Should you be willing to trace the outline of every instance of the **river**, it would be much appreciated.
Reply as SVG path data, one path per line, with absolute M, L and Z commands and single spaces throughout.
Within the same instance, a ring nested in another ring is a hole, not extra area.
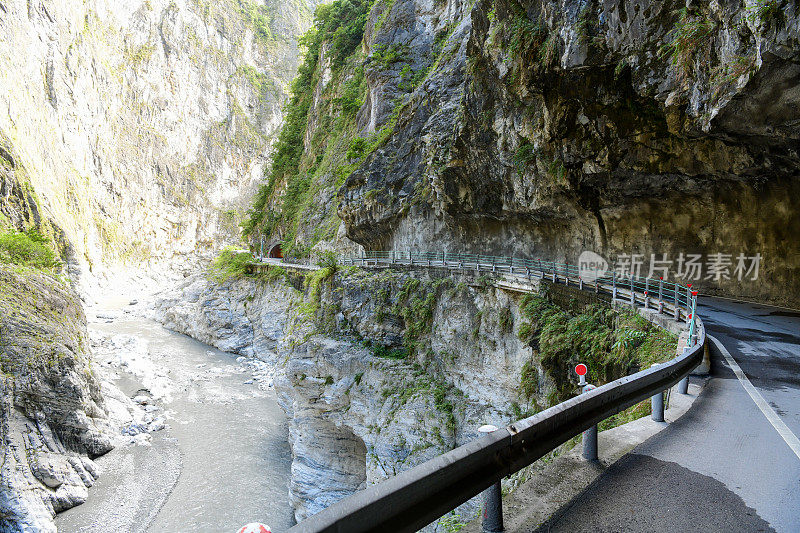
M 277 532 L 293 525 L 293 514 L 287 497 L 291 462 L 286 420 L 273 390 L 266 385 L 264 363 L 227 354 L 183 335 L 169 331 L 146 317 L 126 301 L 106 302 L 102 310 L 86 310 L 97 363 L 115 376 L 116 385 L 129 396 L 152 396 L 148 403 L 166 418 L 166 429 L 139 436 L 142 443 L 121 446 L 96 460 L 102 473 L 85 503 L 58 515 L 55 523 L 62 532 L 150 531 L 155 532 L 236 532 L 243 524 L 255 521 L 268 524 Z

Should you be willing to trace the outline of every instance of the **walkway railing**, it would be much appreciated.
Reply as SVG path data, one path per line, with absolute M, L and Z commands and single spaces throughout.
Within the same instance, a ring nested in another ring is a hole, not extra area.
M 487 272 L 508 274 L 518 280 L 547 279 L 554 283 L 570 284 L 582 289 L 611 295 L 612 299 L 623 299 L 630 303 L 671 315 L 676 320 L 688 322 L 693 331 L 694 327 L 689 321 L 696 308 L 696 292 L 688 286 L 657 279 L 634 276 L 619 276 L 615 271 L 593 272 L 582 271 L 577 265 L 532 259 L 472 254 L 456 254 L 441 252 L 382 251 L 369 251 L 360 256 L 343 256 L 338 260 L 345 265 L 378 266 L 406 265 L 435 267 L 477 273 Z
M 447 268 L 453 270 L 504 273 L 517 280 L 549 279 L 552 283 L 564 283 L 580 289 L 611 294 L 613 298 L 627 298 L 630 303 L 671 313 L 675 319 L 689 322 L 689 341 L 682 354 L 672 360 L 606 384 L 502 429 L 493 432 L 357 493 L 312 516 L 290 529 L 289 533 L 347 532 L 413 532 L 432 522 L 508 476 L 531 464 L 560 445 L 603 420 L 647 398 L 663 398 L 663 392 L 680 381 L 679 392 L 685 393 L 689 374 L 702 362 L 706 337 L 702 323 L 695 315 L 697 293 L 687 286 L 639 277 L 618 278 L 615 273 L 604 273 L 595 279 L 595 273 L 582 273 L 573 265 L 536 260 L 466 254 L 426 253 L 388 251 L 339 258 L 341 264 L 367 266 L 414 265 Z

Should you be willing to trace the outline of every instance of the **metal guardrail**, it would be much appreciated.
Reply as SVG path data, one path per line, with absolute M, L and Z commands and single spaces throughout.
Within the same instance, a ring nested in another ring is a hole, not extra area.
M 572 283 L 578 288 L 610 293 L 613 298 L 628 297 L 631 303 L 657 308 L 662 313 L 669 307 L 675 319 L 690 322 L 689 344 L 679 356 L 667 362 L 606 384 L 502 429 L 493 432 L 357 493 L 308 518 L 290 529 L 288 533 L 309 533 L 414 532 L 437 519 L 506 477 L 531 464 L 560 445 L 603 420 L 645 399 L 658 395 L 680 381 L 684 394 L 689 373 L 702 362 L 706 340 L 704 327 L 695 314 L 697 292 L 686 286 L 644 278 L 619 278 L 613 273 L 591 281 L 583 280 L 576 266 L 536 260 L 462 254 L 394 252 L 369 252 L 360 257 L 341 257 L 340 262 L 345 265 L 376 266 L 398 264 L 440 267 L 457 270 L 503 272 L 518 278 L 548 277 L 554 282 Z
M 604 385 L 462 446 L 355 494 L 308 518 L 290 529 L 288 533 L 307 533 L 412 532 L 432 522 L 505 477 L 532 463 L 576 435 L 605 419 L 677 383 L 702 361 L 706 333 L 701 330 L 701 337 L 696 345 L 671 361 Z
M 691 287 L 658 279 L 634 276 L 618 276 L 615 271 L 601 273 L 601 275 L 585 277 L 577 265 L 532 259 L 472 254 L 455 254 L 443 252 L 383 251 L 369 251 L 360 256 L 343 256 L 338 260 L 345 265 L 378 266 L 404 265 L 436 267 L 468 272 L 486 272 L 507 274 L 518 279 L 547 278 L 554 283 L 562 282 L 568 285 L 573 284 L 580 288 L 611 295 L 613 299 L 627 299 L 631 304 L 657 310 L 661 313 L 671 314 L 674 319 L 687 322 L 694 329 L 690 319 L 696 308 L 696 291 L 692 291 Z

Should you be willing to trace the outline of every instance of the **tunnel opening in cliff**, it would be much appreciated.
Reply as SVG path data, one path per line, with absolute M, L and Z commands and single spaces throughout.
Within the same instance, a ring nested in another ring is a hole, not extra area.
M 283 258 L 283 254 L 281 246 L 281 244 L 279 243 L 274 245 L 274 246 L 270 248 L 268 255 L 269 258 Z

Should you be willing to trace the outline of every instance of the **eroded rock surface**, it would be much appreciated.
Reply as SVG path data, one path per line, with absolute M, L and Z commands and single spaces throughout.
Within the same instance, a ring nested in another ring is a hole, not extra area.
M 792 199 L 800 193 L 798 138 L 800 115 L 800 13 L 796 2 L 588 0 L 519 0 L 481 1 L 380 0 L 370 6 L 362 43 L 339 68 L 330 62 L 328 42 L 306 63 L 316 69 L 309 87 L 300 87 L 297 99 L 310 104 L 303 136 L 292 148 L 303 153 L 297 166 L 263 191 L 270 194 L 260 223 L 269 238 L 288 238 L 300 254 L 321 239 L 332 240 L 340 220 L 348 238 L 370 250 L 407 250 L 529 257 L 575 264 L 582 251 L 591 250 L 623 268 L 635 255 L 644 265 L 634 273 L 658 276 L 666 258 L 669 278 L 694 283 L 701 291 L 795 305 L 800 291 L 800 265 L 791 234 L 800 228 L 800 219 Z M 350 123 L 339 127 L 331 118 L 347 113 L 339 101 L 362 104 Z M 686 261 L 698 254 L 702 273 L 690 269 Z M 760 253 L 758 273 L 749 269 Z
M 22 275 L 0 265 L 0 337 L 2 345 L 0 385 L 0 433 L 2 482 L 0 486 L 0 525 L 4 531 L 56 531 L 51 519 L 55 513 L 83 502 L 98 473 L 91 459 L 111 450 L 114 432 L 101 391 L 101 383 L 89 359 L 85 318 L 77 296 L 58 279 L 31 271 Z
M 30 183 L 71 242 L 78 271 L 98 273 L 104 264 L 179 257 L 213 250 L 226 243 L 238 243 L 238 217 L 267 166 L 274 136 L 283 118 L 282 107 L 297 66 L 297 37 L 309 27 L 317 0 L 211 2 L 204 0 L 65 1 L 29 2 L 15 0 L 3 3 L 0 13 L 0 60 L 4 66 L 0 75 L 0 135 L 10 138 L 21 162 L 29 169 Z
M 700 279 L 700 289 L 788 303 L 797 297 L 782 288 L 799 283 L 798 264 L 785 228 L 800 228 L 800 220 L 791 200 L 800 190 L 798 143 L 800 52 L 800 14 L 795 3 L 774 3 L 771 9 L 751 2 L 638 2 L 556 1 L 446 2 L 427 17 L 404 17 L 406 10 L 423 10 L 424 1 L 397 1 L 378 31 L 367 40 L 370 47 L 383 43 L 411 48 L 408 64 L 415 70 L 415 57 L 425 57 L 435 38 L 450 30 L 437 64 L 403 106 L 390 140 L 351 175 L 340 193 L 342 217 L 350 237 L 370 248 L 427 249 L 525 255 L 572 262 L 587 248 L 613 258 L 625 254 L 642 254 L 649 266 L 651 252 L 677 260 L 680 253 L 731 254 L 730 279 Z M 369 77 L 372 101 L 367 130 L 385 123 L 383 108 L 400 94 L 379 78 Z M 739 253 L 764 256 L 759 281 L 739 280 L 732 272 Z
M 528 404 L 518 395 L 520 369 L 532 358 L 532 350 L 517 337 L 513 325 L 519 318 L 518 300 L 490 286 L 427 279 L 419 283 L 412 274 L 339 273 L 331 281 L 321 282 L 316 293 L 311 280 L 301 292 L 285 281 L 238 280 L 217 284 L 204 278 L 192 279 L 156 304 L 156 314 L 167 326 L 223 348 L 254 356 L 274 364 L 274 384 L 288 417 L 293 457 L 290 495 L 298 521 L 367 486 L 385 479 L 478 437 L 477 428 L 487 422 L 501 426 L 514 420 Z M 409 334 L 432 344 L 422 361 L 404 355 Z M 469 518 L 478 510 L 473 502 L 457 512 Z M 420 318 L 408 314 L 415 301 Z M 542 388 L 547 390 L 547 377 L 542 373 Z
M 183 333 L 223 351 L 254 357 L 274 364 L 277 360 L 277 345 L 284 337 L 288 309 L 293 298 L 296 298 L 295 290 L 290 286 L 279 283 L 256 283 L 246 280 L 230 280 L 220 285 L 208 279 L 203 273 L 191 277 L 171 291 L 158 299 L 155 305 L 155 318 L 169 329 Z

